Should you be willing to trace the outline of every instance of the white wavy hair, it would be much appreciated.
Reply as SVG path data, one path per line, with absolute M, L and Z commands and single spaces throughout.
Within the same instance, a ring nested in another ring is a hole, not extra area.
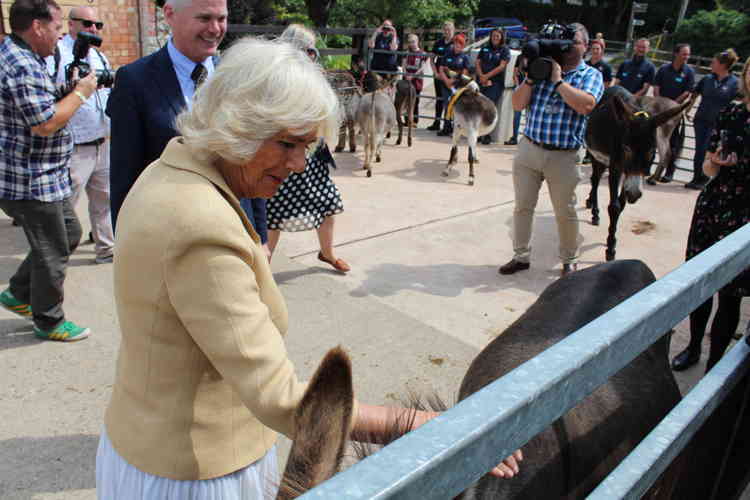
M 221 158 L 232 164 L 243 164 L 251 159 L 263 141 L 284 130 L 301 135 L 316 130 L 319 137 L 332 139 L 338 132 L 339 100 L 326 79 L 322 68 L 294 45 L 278 40 L 270 41 L 252 37 L 246 37 L 237 41 L 223 54 L 215 72 L 196 92 L 191 109 L 184 111 L 177 117 L 176 126 L 186 145 L 199 155 L 211 158 Z

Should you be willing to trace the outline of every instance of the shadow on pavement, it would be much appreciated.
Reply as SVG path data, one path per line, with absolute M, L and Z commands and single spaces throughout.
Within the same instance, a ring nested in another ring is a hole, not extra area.
M 12 318 L 10 319 L 0 319 L 0 351 L 17 348 L 42 342 L 33 335 L 33 325 L 30 321 L 20 318 Z
M 60 436 L 16 438 L 0 441 L 1 458 L 0 463 L 0 499 L 31 499 L 42 493 L 58 493 L 69 490 L 95 489 L 95 468 L 94 461 L 99 439 L 98 435 L 74 434 Z

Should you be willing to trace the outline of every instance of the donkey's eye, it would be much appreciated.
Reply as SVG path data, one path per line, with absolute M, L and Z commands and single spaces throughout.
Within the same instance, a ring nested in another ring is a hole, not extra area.
M 294 149 L 296 145 L 294 143 L 286 141 L 278 141 L 278 142 L 283 148 L 288 149 Z

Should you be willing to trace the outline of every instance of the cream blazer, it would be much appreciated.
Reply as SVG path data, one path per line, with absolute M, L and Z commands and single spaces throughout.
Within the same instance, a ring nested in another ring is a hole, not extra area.
M 215 478 L 243 468 L 263 456 L 275 443 L 277 431 L 292 436 L 293 414 L 306 386 L 297 380 L 282 338 L 287 329 L 287 310 L 256 234 L 220 173 L 210 164 L 200 161 L 177 137 L 168 144 L 162 156 L 142 173 L 126 198 L 118 218 L 114 270 L 114 290 L 121 335 L 114 387 L 105 418 L 106 430 L 116 450 L 132 466 L 155 475 L 180 480 Z

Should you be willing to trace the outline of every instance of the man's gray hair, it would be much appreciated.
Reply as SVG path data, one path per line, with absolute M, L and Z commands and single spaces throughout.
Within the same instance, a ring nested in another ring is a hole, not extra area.
M 176 127 L 186 143 L 196 154 L 214 159 L 219 158 L 236 165 L 244 164 L 252 158 L 264 140 L 284 131 L 302 135 L 315 130 L 319 137 L 332 139 L 338 132 L 339 103 L 338 98 L 325 77 L 323 69 L 294 45 L 278 40 L 270 41 L 252 37 L 245 37 L 237 41 L 223 53 L 216 70 L 196 92 L 191 109 L 183 111 L 176 120 Z
M 192 4 L 193 0 L 167 0 L 164 2 L 164 6 L 169 5 L 176 11 L 188 7 Z
M 581 32 L 583 39 L 584 45 L 588 46 L 590 40 L 589 35 L 589 33 L 587 29 L 583 24 L 576 22 L 570 25 L 575 31 L 576 32 Z

